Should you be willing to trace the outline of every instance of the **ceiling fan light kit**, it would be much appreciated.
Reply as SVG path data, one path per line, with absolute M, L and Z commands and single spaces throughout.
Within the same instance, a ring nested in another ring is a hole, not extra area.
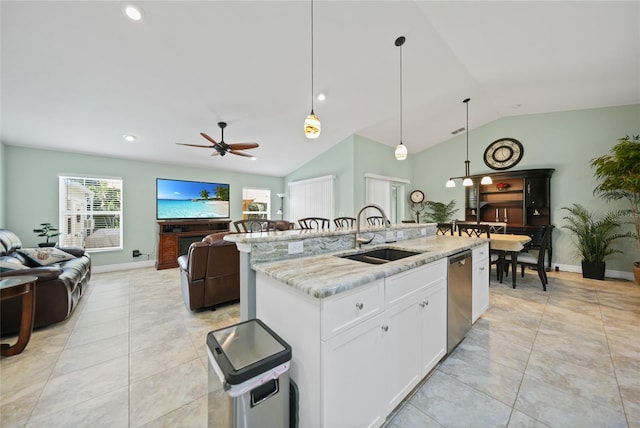
M 321 124 L 319 118 L 315 115 L 313 102 L 314 98 L 314 34 L 313 25 L 314 21 L 313 16 L 313 0 L 311 0 L 311 112 L 306 118 L 304 124 L 304 134 L 307 139 L 316 139 L 320 136 L 321 130 Z

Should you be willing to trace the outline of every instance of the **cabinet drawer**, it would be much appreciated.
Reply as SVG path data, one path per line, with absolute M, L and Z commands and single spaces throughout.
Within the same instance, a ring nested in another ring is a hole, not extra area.
M 322 309 L 321 332 L 322 340 L 327 340 L 334 336 L 383 311 L 384 307 L 384 280 L 380 279 L 369 284 L 347 293 L 342 293 L 328 299 L 322 300 Z
M 477 262 L 481 261 L 488 258 L 489 256 L 489 248 L 488 244 L 486 244 L 479 247 L 476 247 L 472 249 L 472 259 L 474 264 Z
M 441 259 L 421 267 L 410 270 L 406 272 L 394 275 L 386 278 L 385 287 L 385 300 L 388 305 L 393 305 L 417 293 L 427 287 L 446 278 L 446 259 Z

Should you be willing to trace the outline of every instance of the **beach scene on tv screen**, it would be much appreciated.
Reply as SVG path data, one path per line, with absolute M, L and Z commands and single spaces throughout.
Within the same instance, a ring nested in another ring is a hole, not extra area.
M 157 179 L 157 219 L 202 218 L 225 218 L 229 216 L 229 185 L 225 184 Z

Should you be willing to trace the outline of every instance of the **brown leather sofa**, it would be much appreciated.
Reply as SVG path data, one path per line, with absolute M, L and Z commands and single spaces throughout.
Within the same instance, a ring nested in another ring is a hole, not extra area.
M 0 260 L 6 263 L 19 263 L 26 267 L 16 270 L 1 271 L 0 277 L 4 278 L 13 276 L 32 275 L 38 277 L 35 288 L 36 298 L 34 328 L 41 327 L 60 322 L 68 318 L 77 305 L 91 277 L 91 258 L 81 247 L 58 248 L 73 256 L 73 259 L 44 266 L 39 265 L 21 253 L 22 243 L 19 237 L 14 233 L 8 230 L 0 229 Z M 11 298 L 0 302 L 0 335 L 18 332 L 21 319 L 21 298 Z
M 178 262 L 180 270 L 182 295 L 186 306 L 191 310 L 210 307 L 223 303 L 238 300 L 240 296 L 240 280 L 239 253 L 235 244 L 222 239 L 229 232 L 219 232 L 207 236 L 200 242 L 195 242 L 190 245 L 188 253 L 179 257 Z

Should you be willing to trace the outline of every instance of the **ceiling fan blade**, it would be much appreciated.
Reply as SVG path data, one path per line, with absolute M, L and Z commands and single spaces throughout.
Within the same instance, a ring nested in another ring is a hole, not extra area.
M 259 143 L 232 143 L 234 144 L 229 144 L 230 149 L 233 150 L 242 150 L 251 149 L 259 147 Z
M 212 148 L 215 146 L 207 145 L 200 145 L 184 143 L 177 143 L 175 144 L 188 146 L 193 147 L 208 148 Z
M 201 132 L 200 135 L 215 145 L 218 145 L 219 143 L 205 133 Z
M 253 155 L 239 151 L 231 150 L 228 152 L 232 154 L 247 157 L 254 157 Z

